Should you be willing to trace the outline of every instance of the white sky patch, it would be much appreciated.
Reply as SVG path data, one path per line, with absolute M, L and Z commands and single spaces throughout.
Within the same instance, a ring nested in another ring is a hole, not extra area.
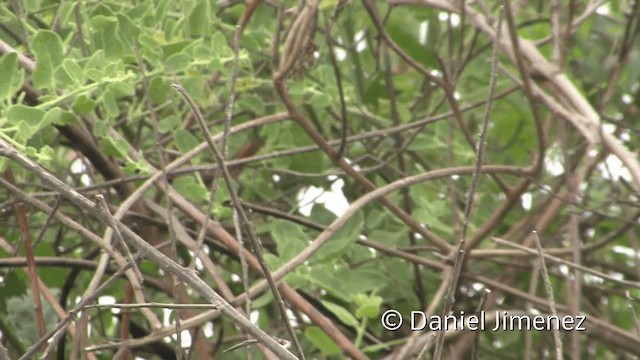
M 640 254 L 636 254 L 636 252 L 632 248 L 621 246 L 616 245 L 612 247 L 612 250 L 616 253 L 622 254 L 632 258 L 637 256 L 640 257 Z
M 627 94 L 623 94 L 621 98 L 622 102 L 627 105 L 632 103 L 633 99 L 633 97 L 631 95 Z
M 98 304 L 103 305 L 111 305 L 116 303 L 116 299 L 112 296 L 100 296 L 98 299 Z M 114 314 L 118 314 L 121 312 L 120 309 L 114 308 L 112 308 L 111 311 Z
M 83 186 L 88 186 L 92 184 L 91 179 L 86 173 L 86 169 L 87 170 L 85 165 L 80 158 L 79 158 L 72 162 L 70 169 L 72 173 L 77 174 L 81 174 L 80 180 Z
M 423 21 L 419 26 L 419 34 L 418 39 L 420 44 L 422 45 L 426 45 L 427 41 L 429 26 L 429 22 L 427 21 Z
M 203 325 L 203 331 L 206 337 L 212 337 L 214 334 L 214 327 L 212 323 L 210 322 L 208 322 Z
M 182 330 L 180 336 L 181 334 L 181 344 L 180 344 L 182 348 L 189 348 L 191 345 L 191 335 L 189 331 L 190 330 Z M 177 337 L 176 338 L 174 334 L 174 339 L 178 338 Z
M 253 310 L 250 314 L 250 319 L 251 323 L 255 325 L 256 324 L 258 323 L 260 312 L 256 310 Z
M 438 19 L 443 22 L 448 21 L 450 18 L 452 26 L 455 27 L 459 26 L 460 22 L 460 17 L 456 14 L 451 14 L 444 12 L 440 12 L 438 15 Z
M 299 210 L 301 214 L 308 216 L 310 215 L 312 208 L 315 203 L 324 204 L 326 208 L 337 216 L 339 216 L 343 214 L 349 206 L 349 204 L 343 194 L 342 189 L 344 182 L 341 178 L 332 183 L 330 191 L 324 191 L 323 189 L 313 186 L 303 189 L 298 195 L 298 202 L 303 205 Z
M 545 168 L 547 172 L 553 176 L 558 176 L 564 174 L 564 168 L 561 156 L 560 151 L 557 145 L 554 145 L 553 147 L 546 157 L 545 162 Z
M 523 207 L 526 211 L 530 211 L 531 210 L 532 202 L 532 194 L 530 193 L 523 193 L 521 197 L 521 202 Z
M 620 133 L 620 139 L 626 142 L 629 142 L 630 140 L 630 135 L 628 131 L 624 131 Z
M 612 134 L 614 133 L 616 129 L 616 125 L 607 123 L 602 125 L 604 131 L 608 133 L 608 134 Z
M 338 61 L 342 61 L 346 59 L 346 51 L 340 48 L 336 48 L 338 47 L 334 48 L 335 55 Z
M 605 3 L 597 8 L 595 12 L 599 15 L 608 15 L 610 12 L 610 8 L 608 3 Z
M 565 265 L 560 265 L 558 268 L 561 274 L 566 275 L 568 275 L 570 271 L 569 272 L 569 267 Z
M 202 262 L 199 257 L 197 259 L 196 257 L 196 262 L 195 264 L 196 268 L 198 271 L 202 271 L 204 268 L 204 266 Z M 191 257 L 195 257 L 195 253 L 191 251 L 189 251 L 189 253 Z M 204 253 L 208 254 L 207 247 L 203 247 Z
M 364 31 L 360 31 L 354 35 L 354 41 L 356 45 L 356 50 L 357 52 L 361 52 L 365 50 L 367 48 L 367 44 L 365 38 L 365 33 Z
M 631 175 L 628 170 L 617 157 L 613 155 L 608 155 L 605 161 L 607 168 L 605 168 L 603 164 L 599 165 L 599 169 L 605 179 L 610 179 L 610 176 L 614 176 L 612 180 L 617 180 L 618 178 L 622 178 L 625 180 L 630 182 L 632 180 Z

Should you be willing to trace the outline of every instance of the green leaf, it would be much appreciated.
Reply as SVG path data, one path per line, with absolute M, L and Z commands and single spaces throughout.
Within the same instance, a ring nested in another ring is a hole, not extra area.
M 354 302 L 359 305 L 356 311 L 356 317 L 360 319 L 363 318 L 368 318 L 372 319 L 378 317 L 380 313 L 381 306 L 383 302 L 382 297 L 375 295 L 371 296 L 364 294 L 357 294 L 354 298 Z
M 108 85 L 108 89 L 113 92 L 113 93 L 116 97 L 120 97 L 131 96 L 135 95 L 135 89 L 133 85 L 131 83 L 122 81 L 117 81 L 119 82 L 113 82 Z
M 328 264 L 320 264 L 314 265 L 308 273 L 304 273 L 300 271 L 295 272 L 312 283 L 318 286 L 333 296 L 346 302 L 350 301 L 352 296 L 360 291 L 353 291 L 352 284 L 347 283 L 345 279 L 336 275 L 335 267 L 331 264 L 327 263 Z
M 305 334 L 306 338 L 314 344 L 322 353 L 325 356 L 337 355 L 341 353 L 340 347 L 325 333 L 318 327 L 314 326 L 310 326 L 305 329 Z
M 83 115 L 89 113 L 94 110 L 97 104 L 94 100 L 84 95 L 82 95 L 78 97 L 74 103 L 73 108 L 74 112 L 79 115 Z
M 105 61 L 104 51 L 101 49 L 95 52 L 87 61 L 84 66 L 84 73 L 87 78 L 93 81 L 98 82 L 102 81 L 105 76 L 103 69 Z
M 77 119 L 75 115 L 71 112 L 67 111 L 63 111 L 62 115 L 60 117 L 55 123 L 57 125 L 64 125 L 75 124 L 77 123 Z
M 174 180 L 173 185 L 176 190 L 182 195 L 186 198 L 192 201 L 202 201 L 208 199 L 208 191 L 203 185 L 198 183 L 193 177 L 189 176 L 183 176 L 179 178 Z
M 322 304 L 337 317 L 341 321 L 345 324 L 352 327 L 357 328 L 359 324 L 358 320 L 347 310 L 341 306 L 327 301 L 322 301 Z
M 176 146 L 180 152 L 185 153 L 196 147 L 200 143 L 193 134 L 183 129 L 178 129 L 175 134 L 175 140 Z
M 54 70 L 54 77 L 55 83 L 58 88 L 62 88 L 64 89 L 76 86 L 73 79 L 72 79 L 66 71 L 62 65 Z
M 332 100 L 330 96 L 325 93 L 316 93 L 309 99 L 309 103 L 316 108 L 323 109 L 331 105 L 332 104 Z
M 312 260 L 319 261 L 326 261 L 334 259 L 342 255 L 342 254 L 347 247 L 355 243 L 355 242 L 360 235 L 364 224 L 364 216 L 362 211 L 357 211 L 331 238 L 314 256 Z
M 181 122 L 180 118 L 174 115 L 173 115 L 162 118 L 159 122 L 158 125 L 158 131 L 163 134 L 165 134 L 171 132 L 175 130 L 180 126 Z
M 76 84 L 81 85 L 85 82 L 84 76 L 82 68 L 78 65 L 76 61 L 68 59 L 65 59 L 62 65 L 66 72 L 70 77 Z
M 102 70 L 98 69 L 86 69 L 84 73 L 88 79 L 89 79 L 95 82 L 100 82 L 105 78 L 105 74 Z
M 232 53 L 232 49 L 229 47 L 224 35 L 222 32 L 218 31 L 211 38 L 211 47 L 213 51 L 217 57 L 223 57 L 228 56 Z
M 3 78 L 0 82 L 0 101 L 11 99 L 21 87 L 24 80 L 24 71 L 18 67 L 18 54 L 14 52 L 0 56 L 0 74 L 2 74 Z
M 118 61 L 122 58 L 126 51 L 126 47 L 120 35 L 120 30 L 118 24 L 118 20 L 115 16 L 109 15 L 97 15 L 91 17 L 88 23 L 92 31 L 93 44 L 95 48 L 104 50 L 106 60 Z
M 386 27 L 389 34 L 398 46 L 416 60 L 429 68 L 436 66 L 436 60 L 431 49 L 425 44 L 421 44 L 419 40 L 420 27 L 422 22 L 428 20 L 429 32 L 434 33 L 438 24 L 436 17 L 418 19 L 420 18 L 411 10 L 407 8 L 399 8 L 394 10 L 393 14 L 387 22 Z
M 171 87 L 167 81 L 163 77 L 157 76 L 152 79 L 149 84 L 149 92 L 151 100 L 155 104 L 159 104 L 164 102 L 171 91 Z
M 155 68 L 161 68 L 164 66 L 161 60 L 163 56 L 162 48 L 158 42 L 151 36 L 145 33 L 141 33 L 138 38 L 138 43 L 140 46 L 140 55 L 145 59 L 151 63 Z
M 272 225 L 272 230 L 271 234 L 274 240 L 277 243 L 279 256 L 283 261 L 288 261 L 303 250 L 308 244 L 308 237 L 302 230 L 300 226 L 287 221 L 275 221 Z
M 17 124 L 18 130 L 15 136 L 16 140 L 20 142 L 24 142 L 32 138 L 39 129 L 41 128 L 45 112 L 40 109 L 17 104 L 10 107 L 7 113 L 7 119 L 10 124 Z
M 39 29 L 32 38 L 30 44 L 36 60 L 36 68 L 33 74 L 33 81 L 36 89 L 50 88 L 54 88 L 53 72 L 62 62 L 64 54 L 61 38 L 57 34 L 51 31 Z
M 238 103 L 238 108 L 248 108 L 253 112 L 255 116 L 261 116 L 265 111 L 265 107 L 262 99 L 254 95 L 248 95 L 242 97 Z
M 319 203 L 315 203 L 312 208 L 310 218 L 314 221 L 320 224 L 327 225 L 334 221 L 336 219 L 336 215 L 332 212 L 327 209 L 324 204 Z
M 211 31 L 211 20 L 209 16 L 211 12 L 209 5 L 209 1 L 199 1 L 193 8 L 189 16 L 189 22 L 191 35 L 201 36 L 209 34 Z
M 121 158 L 125 158 L 125 160 L 128 156 L 129 143 L 126 140 L 122 139 L 115 139 L 115 140 L 108 137 L 109 140 L 113 146 L 120 156 Z
M 109 125 L 107 120 L 97 120 L 94 124 L 93 129 L 93 133 L 95 137 L 100 138 L 104 138 L 106 137 L 108 133 L 108 129 Z
M 169 69 L 175 72 L 179 72 L 187 69 L 190 65 L 191 60 L 187 54 L 181 53 L 177 53 L 170 56 L 166 61 L 167 65 Z
M 43 118 L 42 124 L 44 126 L 56 123 L 57 124 L 59 120 L 62 116 L 64 112 L 59 108 L 56 107 L 49 109 L 46 113 Z
M 107 116 L 111 118 L 116 118 L 120 113 L 119 107 L 115 96 L 112 91 L 108 89 L 102 93 L 101 97 L 101 101 L 105 109 Z

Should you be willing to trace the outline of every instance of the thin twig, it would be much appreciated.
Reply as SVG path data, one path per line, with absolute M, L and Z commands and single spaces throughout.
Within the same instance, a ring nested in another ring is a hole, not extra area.
M 549 300 L 549 305 L 553 316 L 558 320 L 558 316 L 554 297 L 553 290 L 546 265 L 544 260 L 544 256 L 542 247 L 540 239 L 537 232 L 534 229 L 533 233 L 539 256 L 539 260 L 541 265 L 540 269 L 544 281 L 545 287 L 546 292 Z M 556 360 L 563 360 L 562 351 L 562 341 L 559 330 L 559 326 L 553 328 L 553 333 L 555 345 L 555 354 Z
M 117 240 L 116 247 L 119 243 L 125 249 L 125 253 L 129 261 L 132 265 L 132 267 L 138 278 L 140 285 L 145 280 L 141 272 L 133 260 L 133 256 L 129 248 L 123 238 L 119 230 L 115 224 L 115 220 L 110 212 L 107 204 L 102 194 L 95 195 L 96 202 L 103 212 L 108 215 L 110 223 L 108 226 L 111 227 L 116 235 Z
M 471 187 L 466 198 L 462 231 L 457 251 L 454 255 L 454 271 L 446 297 L 443 309 L 442 316 L 447 316 L 451 310 L 455 302 L 455 295 L 461 270 L 465 255 L 465 243 L 479 178 L 481 173 L 484 160 L 484 151 L 486 146 L 486 142 L 488 127 L 492 113 L 493 101 L 489 100 L 485 109 L 482 128 L 478 143 L 477 156 L 475 168 L 473 173 Z M 496 30 L 496 38 L 494 43 L 491 61 L 491 73 L 489 85 L 489 99 L 493 99 L 496 85 L 498 64 L 499 46 L 504 8 L 500 6 L 500 10 Z M 439 332 L 435 346 L 433 359 L 440 360 L 444 344 L 444 332 Z
M 243 226 L 247 233 L 253 248 L 254 254 L 258 260 L 264 275 L 274 296 L 281 320 L 288 332 L 295 349 L 301 359 L 304 359 L 304 355 L 291 324 L 288 319 L 284 303 L 276 284 L 264 259 L 262 245 L 254 230 L 248 217 L 241 204 L 241 201 L 233 185 L 233 180 L 226 165 L 223 157 L 217 148 L 209 130 L 206 126 L 205 121 L 198 107 L 188 94 L 185 89 L 174 83 L 173 88 L 182 95 L 194 114 L 204 134 L 207 143 L 217 161 L 223 176 L 233 204 L 239 215 Z
M 479 315 L 480 313 L 484 311 L 485 306 L 488 296 L 492 291 L 489 289 L 485 288 L 481 294 L 481 298 L 475 313 Z M 474 360 L 478 359 L 478 356 L 480 332 L 475 332 L 474 342 L 471 348 L 471 352 L 470 359 Z
M 162 269 L 177 276 L 191 287 L 208 301 L 214 304 L 219 304 L 223 314 L 231 319 L 242 330 L 250 333 L 270 350 L 283 359 L 296 359 L 293 355 L 276 342 L 267 334 L 240 314 L 202 280 L 195 275 L 173 261 L 142 239 L 134 232 L 119 221 L 116 221 L 116 225 L 125 239 L 138 249 L 142 255 L 157 263 Z M 108 216 L 96 208 L 92 202 L 65 184 L 34 162 L 20 153 L 5 140 L 0 138 L 0 155 L 9 158 L 29 172 L 35 175 L 49 187 L 61 193 L 65 197 L 88 214 L 96 218 L 104 224 L 109 225 L 110 221 Z
M 581 271 L 624 286 L 640 289 L 640 282 L 635 282 L 617 279 L 617 278 L 581 265 L 547 254 L 543 254 L 544 258 L 555 263 L 565 265 L 573 269 Z M 508 241 L 496 237 L 492 237 L 493 242 L 515 248 L 532 255 L 538 254 L 536 250 Z

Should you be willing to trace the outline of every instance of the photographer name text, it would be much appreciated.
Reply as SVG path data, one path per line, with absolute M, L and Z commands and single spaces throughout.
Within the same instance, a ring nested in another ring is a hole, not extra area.
M 450 331 L 466 330 L 473 331 L 483 331 L 488 330 L 493 332 L 502 331 L 549 331 L 553 330 L 574 331 L 586 331 L 585 325 L 586 317 L 581 315 L 572 316 L 568 315 L 564 316 L 523 314 L 511 314 L 507 311 L 499 311 L 489 314 L 484 311 L 472 314 L 467 314 L 463 311 L 456 315 L 441 316 L 437 315 L 428 315 L 421 311 L 411 311 L 409 318 L 403 318 L 402 314 L 395 310 L 388 310 L 381 315 L 382 326 L 391 331 L 399 329 L 408 319 L 412 331 Z

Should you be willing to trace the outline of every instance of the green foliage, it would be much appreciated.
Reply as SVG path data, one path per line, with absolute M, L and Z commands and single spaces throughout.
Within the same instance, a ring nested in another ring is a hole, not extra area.
M 524 310 L 531 302 L 522 295 L 530 289 L 532 260 L 494 255 L 491 235 L 532 246 L 526 235 L 537 228 L 545 244 L 569 259 L 574 215 L 585 266 L 637 283 L 635 251 L 638 197 L 631 178 L 613 161 L 616 148 L 587 144 L 583 135 L 539 96 L 531 100 L 521 88 L 504 95 L 523 75 L 506 47 L 511 42 L 505 33 L 485 152 L 484 165 L 517 166 L 520 172 L 481 174 L 470 218 L 464 219 L 465 203 L 472 177 L 467 170 L 404 187 L 402 179 L 450 168 L 471 168 L 477 161 L 476 145 L 483 120 L 491 74 L 489 26 L 494 26 L 498 2 L 488 0 L 486 9 L 471 3 L 466 14 L 450 11 L 424 5 L 393 6 L 374 0 L 386 36 L 379 35 L 376 22 L 360 2 L 320 0 L 311 37 L 282 84 L 288 98 L 285 103 L 273 81 L 288 40 L 300 34 L 289 28 L 296 18 L 298 1 L 260 2 L 243 31 L 234 69 L 233 36 L 249 4 L 207 0 L 180 2 L 157 0 L 88 2 L 25 0 L 0 3 L 0 39 L 14 50 L 0 53 L 0 138 L 90 199 L 97 193 L 104 195 L 113 214 L 129 199 L 123 222 L 171 256 L 166 240 L 176 240 L 180 265 L 187 267 L 195 255 L 181 236 L 198 239 L 204 216 L 211 217 L 200 256 L 209 256 L 216 271 L 196 260 L 197 274 L 217 291 L 230 289 L 234 297 L 245 292 L 239 255 L 225 241 L 238 236 L 226 181 L 218 181 L 214 159 L 190 107 L 171 85 L 181 85 L 200 109 L 213 136 L 221 134 L 230 110 L 234 131 L 226 141 L 231 184 L 245 203 L 251 223 L 241 225 L 244 245 L 254 254 L 245 226 L 252 226 L 261 238 L 268 267 L 274 271 L 297 256 L 346 210 L 339 205 L 352 203 L 391 183 L 403 185 L 383 195 L 422 227 L 408 225 L 378 197 L 354 211 L 321 248 L 279 281 L 304 296 L 307 308 L 287 297 L 303 347 L 311 358 L 351 358 L 311 314 L 322 313 L 357 348 L 372 358 L 390 357 L 406 343 L 407 331 L 385 331 L 379 320 L 384 310 L 395 309 L 405 314 L 432 306 L 438 314 L 442 309 L 443 270 L 452 266 L 451 255 L 416 231 L 424 229 L 454 249 L 467 219 L 469 245 L 453 311 L 474 312 L 479 302 L 479 287 L 490 287 L 484 277 L 509 288 L 489 306 Z M 588 128 L 612 134 L 632 153 L 638 154 L 640 56 L 627 2 L 611 1 L 591 14 L 577 1 L 570 17 L 565 3 L 561 9 L 562 51 L 563 60 L 552 67 L 556 78 L 568 79 L 601 117 Z M 87 232 L 103 238 L 106 226 L 58 195 L 32 173 L 0 156 L 0 170 L 12 168 L 17 188 L 77 222 L 82 229 L 63 224 L 29 203 L 26 218 L 37 257 L 95 261 L 105 254 Z M 0 333 L 7 334 L 13 356 L 38 339 L 29 289 L 31 280 L 21 268 L 0 268 Z M 583 275 L 581 309 L 620 331 L 634 329 L 625 292 L 638 299 L 638 290 Z M 550 4 L 543 2 L 522 2 L 516 17 L 517 34 L 549 60 L 555 56 Z M 41 281 L 58 295 L 64 286 L 67 312 L 91 282 L 95 265 L 62 265 L 37 267 Z M 12 204 L 17 195 L 1 189 L 0 258 L 25 255 L 22 235 Z M 526 340 L 522 333 L 480 333 L 480 358 L 519 357 Z M 91 309 L 88 343 L 99 344 L 120 337 L 120 321 L 111 311 Z M 269 333 L 283 338 L 272 292 L 266 291 L 253 300 L 251 317 Z M 154 281 L 170 275 L 156 263 L 144 258 L 139 269 L 154 280 L 142 284 L 148 301 L 174 301 L 174 287 Z M 570 114 L 582 107 L 537 74 L 530 74 L 531 85 L 542 90 Z M 214 319 L 214 334 L 200 337 L 212 345 L 221 334 L 224 345 L 246 335 L 225 317 Z M 569 305 L 572 286 L 564 268 L 550 265 L 557 304 Z M 618 359 L 631 350 L 591 332 L 599 341 L 589 347 L 590 356 Z M 544 134 L 544 164 L 539 172 L 531 171 L 540 141 L 533 109 L 538 111 Z M 122 303 L 130 295 L 124 279 L 102 293 Z M 532 339 L 541 353 L 553 350 L 552 338 L 536 333 Z M 255 347 L 224 354 L 216 347 L 216 357 L 243 358 L 247 350 L 262 356 Z M 247 277 L 251 286 L 263 278 L 251 258 Z M 136 357 L 152 359 L 153 347 L 133 350 Z M 343 149 L 340 159 L 316 145 L 326 140 L 334 151 Z M 541 285 L 533 294 L 542 312 L 545 292 Z M 134 191 L 169 165 L 143 193 Z M 152 329 L 137 309 L 131 312 L 144 329 Z M 480 26 L 475 22 L 489 11 L 494 19 Z M 101 282 L 119 266 L 112 258 Z M 173 216 L 185 229 L 168 226 L 167 214 Z M 50 329 L 56 320 L 48 307 L 45 320 Z M 435 116 L 439 118 L 419 126 L 399 128 Z M 204 150 L 189 159 L 182 158 L 198 146 Z M 202 301 L 191 288 L 185 292 L 195 302 Z M 276 121 L 271 117 L 288 112 L 292 116 Z M 112 251 L 124 252 L 118 238 Z M 628 335 L 626 344 L 639 345 Z M 35 242 L 46 223 L 43 238 Z M 256 119 L 269 122 L 255 127 Z M 572 185 L 572 177 L 585 176 Z M 343 135 L 352 139 L 341 145 Z

